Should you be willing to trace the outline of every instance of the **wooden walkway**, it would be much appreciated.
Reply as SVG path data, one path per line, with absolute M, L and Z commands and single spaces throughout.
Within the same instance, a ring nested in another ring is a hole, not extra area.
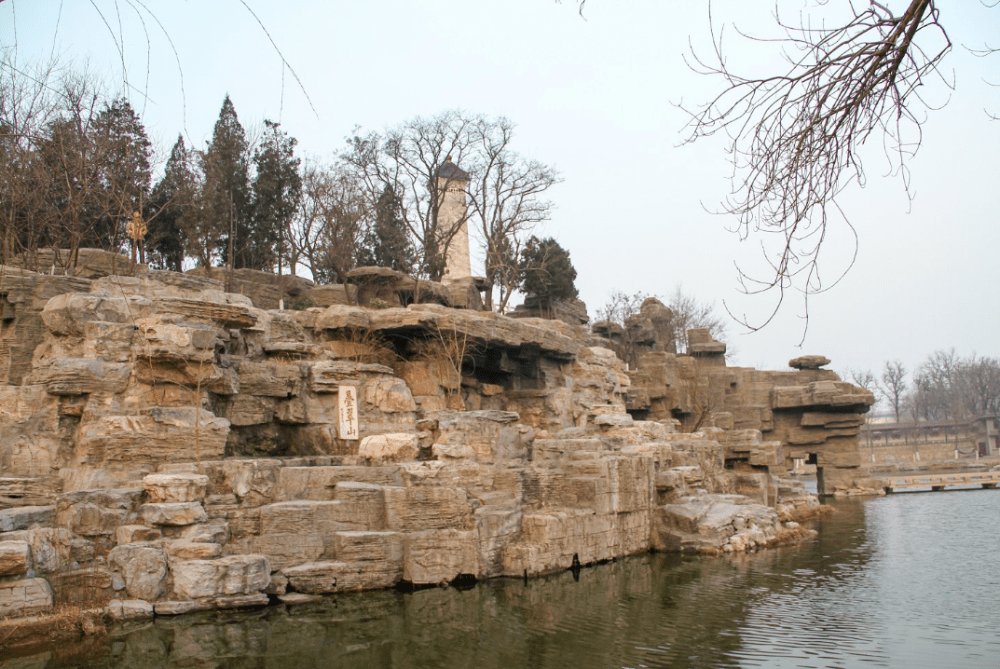
M 929 488 L 933 491 L 941 491 L 947 487 L 980 485 L 983 489 L 994 489 L 1000 482 L 1000 471 L 980 472 L 927 473 L 917 474 L 904 474 L 896 476 L 890 476 L 876 477 L 875 480 L 880 482 L 886 493 L 891 493 L 897 490 L 912 488 Z

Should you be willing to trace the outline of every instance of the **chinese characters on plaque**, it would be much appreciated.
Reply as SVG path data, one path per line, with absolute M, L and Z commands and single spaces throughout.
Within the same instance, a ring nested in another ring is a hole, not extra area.
M 347 440 L 355 440 L 359 439 L 359 425 L 357 409 L 357 388 L 354 386 L 338 386 L 338 393 L 339 425 L 339 438 Z

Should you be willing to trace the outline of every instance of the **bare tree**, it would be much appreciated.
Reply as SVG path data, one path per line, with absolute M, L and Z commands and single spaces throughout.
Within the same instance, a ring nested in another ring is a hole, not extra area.
M 725 318 L 715 312 L 714 304 L 699 301 L 692 295 L 684 292 L 681 284 L 677 284 L 666 303 L 673 313 L 673 320 L 674 338 L 678 353 L 686 353 L 688 346 L 687 331 L 694 328 L 708 328 L 713 338 L 719 341 L 728 341 L 727 323 Z M 727 357 L 735 356 L 735 349 L 731 344 L 727 344 Z
M 1000 359 L 987 357 L 978 357 L 974 354 L 962 365 L 962 394 L 966 410 L 970 417 L 995 416 L 1000 415 Z
M 914 373 L 914 391 L 907 397 L 916 420 L 961 420 L 997 415 L 1000 411 L 1000 359 L 980 357 L 974 354 L 967 358 L 960 357 L 953 349 L 931 353 Z
M 871 392 L 875 400 L 872 410 L 877 407 L 882 398 L 881 388 L 875 375 L 870 369 L 856 369 L 852 368 L 847 370 L 843 378 L 848 378 L 854 384 Z
M 559 181 L 558 172 L 543 163 L 520 156 L 512 150 L 515 125 L 506 118 L 491 118 L 451 109 L 431 118 L 417 117 L 383 133 L 370 133 L 351 138 L 344 160 L 352 166 L 365 188 L 372 210 L 387 188 L 402 199 L 401 216 L 420 249 L 420 273 L 433 280 L 440 280 L 444 273 L 448 249 L 463 223 L 473 223 L 478 230 L 486 257 L 486 274 L 500 287 L 499 306 L 503 309 L 517 284 L 517 262 L 526 240 L 537 223 L 548 219 L 553 205 L 542 195 Z M 449 158 L 468 175 L 469 208 L 465 218 L 445 227 L 439 220 L 445 193 L 459 178 L 453 169 L 442 171 Z
M 15 257 L 27 255 L 26 261 L 34 267 L 34 252 L 42 243 L 45 235 L 44 214 L 47 210 L 44 190 L 38 186 L 46 180 L 36 149 L 42 137 L 42 130 L 57 116 L 59 104 L 59 90 L 47 82 L 54 79 L 57 67 L 55 63 L 40 65 L 28 71 L 13 67 L 5 58 L 0 64 L 0 162 L 3 177 L 0 181 L 0 264 L 10 263 Z
M 458 111 L 449 111 L 432 118 L 417 117 L 383 134 L 375 132 L 350 138 L 348 151 L 341 157 L 353 167 L 357 176 L 364 185 L 372 208 L 387 187 L 401 196 L 403 220 L 421 249 L 420 272 L 432 280 L 440 280 L 444 273 L 447 251 L 463 220 L 446 229 L 438 223 L 444 200 L 444 195 L 453 180 L 450 176 L 442 188 L 438 181 L 439 172 L 450 156 L 455 164 L 464 164 L 472 143 L 472 130 L 479 117 L 466 115 Z
M 818 261 L 832 215 L 842 215 L 835 199 L 852 180 L 864 184 L 865 174 L 860 148 L 870 137 L 881 141 L 910 192 L 906 162 L 919 148 L 924 112 L 931 108 L 919 90 L 933 78 L 952 86 L 939 69 L 952 44 L 940 21 L 936 0 L 910 0 L 901 14 L 874 0 L 827 7 L 827 12 L 842 9 L 848 13 L 824 21 L 805 13 L 797 23 L 788 23 L 775 9 L 775 20 L 784 35 L 773 40 L 742 36 L 758 42 L 780 42 L 784 47 L 785 71 L 763 76 L 739 74 L 723 52 L 723 31 L 712 24 L 713 53 L 711 59 L 693 55 L 694 70 L 723 79 L 723 91 L 703 106 L 688 110 L 691 115 L 689 142 L 720 133 L 727 134 L 733 172 L 733 193 L 723 206 L 724 211 L 738 216 L 741 237 L 759 233 L 777 238 L 774 251 L 764 251 L 771 273 L 756 278 L 741 270 L 741 284 L 746 293 L 777 291 L 775 308 L 761 324 L 742 323 L 757 330 L 773 318 L 790 288 L 798 287 L 808 305 L 808 296 L 831 286 L 820 277 Z
M 595 316 L 595 321 L 606 321 L 620 325 L 623 325 L 628 318 L 638 313 L 643 301 L 652 295 L 639 291 L 631 295 L 619 290 L 612 292 L 607 303 L 598 309 Z
M 897 360 L 891 362 L 886 360 L 881 375 L 881 390 L 892 406 L 896 422 L 900 421 L 902 403 L 908 385 L 906 379 L 908 372 L 901 362 Z
M 152 148 L 140 119 L 123 97 L 111 101 L 104 95 L 100 81 L 87 71 L 51 65 L 26 72 L 3 59 L 0 63 L 0 169 L 3 173 L 0 197 L 3 213 L 2 255 L 7 263 L 19 254 L 26 265 L 36 269 L 35 254 L 38 248 L 69 249 L 69 258 L 57 258 L 57 264 L 75 263 L 77 251 L 82 245 L 120 252 L 125 242 L 125 223 L 143 211 L 150 186 Z
M 595 315 L 595 323 L 608 323 L 616 325 L 620 328 L 616 332 L 608 331 L 609 336 L 619 357 L 631 367 L 638 366 L 638 353 L 636 349 L 637 328 L 633 327 L 634 317 L 638 315 L 644 301 L 652 296 L 640 291 L 630 295 L 622 291 L 617 290 L 612 292 L 607 303 L 598 309 Z
M 345 273 L 354 267 L 358 246 L 371 215 L 367 200 L 354 172 L 339 163 L 328 167 L 308 161 L 303 169 L 302 197 L 297 214 L 286 234 L 289 248 L 288 267 L 293 268 L 305 263 L 316 281 L 327 282 L 342 280 Z
M 519 283 L 518 261 L 528 237 L 537 224 L 548 219 L 553 205 L 541 196 L 560 180 L 557 172 L 539 161 L 524 158 L 511 150 L 515 125 L 504 117 L 492 120 L 479 117 L 472 127 L 471 159 L 466 168 L 473 176 L 469 189 L 471 216 L 478 224 L 486 257 L 485 266 L 486 275 L 500 291 L 496 305 L 497 311 L 503 312 Z
M 671 311 L 670 325 L 675 351 L 680 354 L 687 354 L 687 331 L 694 328 L 708 328 L 713 338 L 719 341 L 728 340 L 727 324 L 724 318 L 716 313 L 713 304 L 701 302 L 691 295 L 684 292 L 682 286 L 678 284 L 665 304 Z M 645 300 L 651 297 L 660 298 L 640 291 L 630 295 L 621 291 L 613 291 L 606 304 L 597 311 L 596 320 L 614 323 L 622 328 L 619 345 L 622 358 L 631 365 L 637 364 L 635 348 L 638 324 L 634 317 L 638 316 Z M 733 347 L 727 344 L 727 358 L 735 354 Z
M 59 114 L 42 131 L 42 137 L 35 149 L 40 160 L 35 164 L 45 172 L 38 175 L 41 187 L 45 189 L 46 215 L 44 219 L 47 246 L 69 248 L 71 261 L 75 264 L 76 252 L 82 246 L 96 246 L 95 226 L 102 211 L 100 170 L 104 160 L 101 146 L 92 140 L 100 110 L 101 96 L 85 78 L 75 78 L 63 81 Z

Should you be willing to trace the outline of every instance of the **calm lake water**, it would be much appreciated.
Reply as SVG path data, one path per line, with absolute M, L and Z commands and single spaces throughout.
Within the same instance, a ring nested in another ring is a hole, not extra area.
M 60 646 L 41 653 L 0 661 L 2 669 L 65 667 L 123 668 L 194 667 L 300 669 L 319 667 L 467 668 L 566 667 L 802 667 L 995 668 L 1000 666 L 1000 489 L 900 495 L 866 501 L 835 503 L 838 513 L 822 521 L 817 541 L 735 558 L 686 558 L 651 554 L 583 570 L 540 579 L 491 581 L 466 590 L 434 588 L 405 594 L 391 591 L 342 596 L 299 607 L 272 607 L 262 611 L 157 619 L 100 644 Z

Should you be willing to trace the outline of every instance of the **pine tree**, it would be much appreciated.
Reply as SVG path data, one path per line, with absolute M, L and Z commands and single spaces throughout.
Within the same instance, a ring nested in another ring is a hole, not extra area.
M 577 273 L 571 262 L 569 252 L 551 238 L 540 239 L 532 235 L 522 252 L 519 267 L 521 275 L 521 289 L 526 295 L 534 295 L 542 309 L 551 308 L 553 302 L 575 298 L 578 293 L 574 283 Z
M 376 204 L 374 224 L 367 234 L 359 252 L 358 265 L 371 265 L 390 268 L 408 274 L 412 274 L 416 260 L 416 253 L 407 228 L 402 215 L 402 201 L 392 188 L 387 186 L 383 190 Z
M 233 104 L 227 94 L 214 127 L 212 141 L 203 155 L 202 166 L 204 177 L 203 200 L 207 237 L 204 241 L 207 245 L 205 257 L 215 257 L 220 265 L 227 266 L 231 260 L 234 268 L 252 267 L 249 235 L 251 224 L 251 194 L 249 173 L 248 144 L 245 131 L 239 121 Z
M 300 160 L 294 156 L 294 148 L 298 142 L 280 129 L 280 124 L 265 119 L 265 136 L 261 145 L 255 153 L 256 177 L 253 183 L 253 226 L 248 235 L 247 266 L 259 269 L 271 268 L 277 263 L 280 274 L 282 261 L 287 254 L 287 231 L 302 198 L 302 178 L 299 170 Z
M 146 213 L 148 224 L 147 248 L 151 265 L 175 271 L 182 271 L 182 265 L 189 238 L 198 238 L 196 226 L 197 218 L 195 210 L 198 184 L 190 153 L 186 148 L 183 137 L 179 135 L 164 169 L 164 177 L 153 187 Z
M 37 170 L 35 186 L 40 192 L 43 202 L 43 233 L 39 240 L 41 244 L 70 249 L 72 255 L 78 248 L 100 246 L 98 223 L 105 212 L 100 168 L 103 160 L 94 141 L 93 127 L 97 114 L 93 96 L 82 101 L 75 99 L 61 115 L 46 124 L 37 143 Z
M 148 196 L 151 182 L 151 165 L 152 147 L 140 118 L 125 98 L 120 98 L 106 105 L 98 115 L 94 125 L 92 142 L 95 146 L 95 155 L 100 156 L 99 168 L 101 184 L 103 188 L 103 215 L 97 224 L 95 232 L 99 247 L 116 251 L 126 242 L 125 225 L 134 212 L 141 212 Z

